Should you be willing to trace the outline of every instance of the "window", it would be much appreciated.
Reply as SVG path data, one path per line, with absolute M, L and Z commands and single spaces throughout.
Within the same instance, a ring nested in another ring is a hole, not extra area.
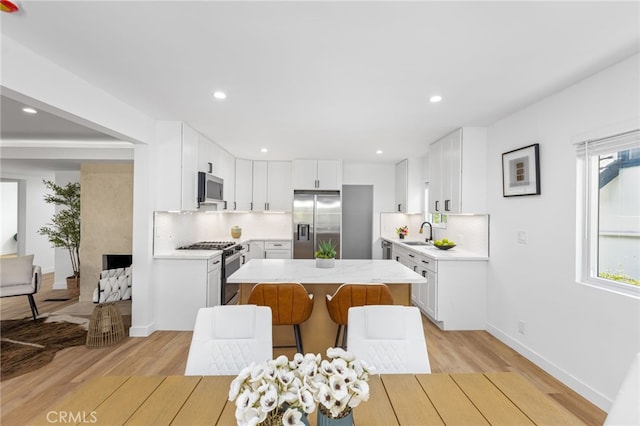
M 638 297 L 640 296 L 640 131 L 636 130 L 596 140 L 585 141 L 578 144 L 578 215 L 581 228 L 577 234 L 581 236 L 578 253 L 580 281 Z

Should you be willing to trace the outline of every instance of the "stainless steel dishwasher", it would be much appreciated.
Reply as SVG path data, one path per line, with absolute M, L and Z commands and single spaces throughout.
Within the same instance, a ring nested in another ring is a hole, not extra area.
M 384 240 L 381 241 L 382 251 L 382 258 L 385 259 L 392 259 L 392 243 L 388 241 Z

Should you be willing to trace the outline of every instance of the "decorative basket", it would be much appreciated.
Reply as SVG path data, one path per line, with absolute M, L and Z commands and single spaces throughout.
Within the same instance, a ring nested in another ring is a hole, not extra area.
M 90 320 L 86 343 L 87 348 L 97 348 L 115 345 L 121 341 L 126 337 L 122 317 L 115 303 L 111 302 L 97 305 L 94 309 Z

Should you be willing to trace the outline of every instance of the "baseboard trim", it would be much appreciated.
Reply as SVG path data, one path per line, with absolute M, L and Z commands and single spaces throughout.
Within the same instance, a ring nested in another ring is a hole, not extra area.
M 588 400 L 602 410 L 606 412 L 609 410 L 612 404 L 612 400 L 596 390 L 581 381 L 565 370 L 559 367 L 525 345 L 514 339 L 491 324 L 487 323 L 486 330 L 500 341 L 519 353 L 542 369 L 567 386 Z
M 129 336 L 132 337 L 147 337 L 151 335 L 155 330 L 155 323 L 152 323 L 146 326 L 133 326 L 129 328 Z

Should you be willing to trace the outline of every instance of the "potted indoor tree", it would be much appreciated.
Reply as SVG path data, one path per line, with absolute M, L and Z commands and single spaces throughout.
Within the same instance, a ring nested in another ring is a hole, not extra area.
M 51 222 L 42 227 L 38 230 L 38 234 L 46 236 L 54 248 L 66 248 L 69 254 L 73 271 L 73 275 L 67 278 L 67 287 L 70 291 L 77 292 L 79 288 L 80 266 L 79 250 L 80 244 L 80 183 L 69 183 L 62 187 L 51 181 L 43 180 L 44 185 L 52 192 L 44 197 L 45 202 L 51 204 L 62 207 L 63 208 L 52 216 Z
M 318 250 L 315 251 L 316 267 L 321 268 L 331 268 L 335 266 L 335 262 L 336 252 L 335 247 L 331 240 L 327 240 L 329 241 L 319 242 L 318 246 Z

